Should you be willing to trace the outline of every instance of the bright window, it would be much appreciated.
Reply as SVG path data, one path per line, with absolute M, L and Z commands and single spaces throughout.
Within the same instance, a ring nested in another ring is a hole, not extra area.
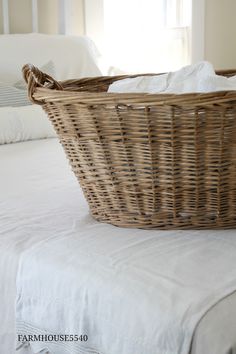
M 191 63 L 191 24 L 192 0 L 98 0 L 94 1 L 90 0 L 90 15 L 88 5 L 86 16 L 89 26 L 87 34 L 93 38 L 98 45 L 100 51 L 110 67 L 115 67 L 117 71 L 133 73 L 144 72 L 160 72 L 165 71 L 174 70 Z M 91 7 L 100 3 L 100 8 Z

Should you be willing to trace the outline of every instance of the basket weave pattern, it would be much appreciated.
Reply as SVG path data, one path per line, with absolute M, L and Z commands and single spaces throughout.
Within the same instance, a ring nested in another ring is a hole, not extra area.
M 34 102 L 42 104 L 58 135 L 75 174 L 79 181 L 90 207 L 91 213 L 97 220 L 125 227 L 172 229 L 190 229 L 231 228 L 236 226 L 236 92 L 222 92 L 203 94 L 160 95 L 156 94 L 106 94 L 109 84 L 122 77 L 105 77 L 57 82 L 34 67 L 27 64 L 23 70 L 29 86 L 29 95 Z M 230 71 L 221 74 L 229 76 L 235 73 Z

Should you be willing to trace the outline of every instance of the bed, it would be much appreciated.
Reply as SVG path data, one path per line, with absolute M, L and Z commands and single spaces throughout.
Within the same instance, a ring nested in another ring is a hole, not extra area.
M 96 222 L 90 215 L 87 204 L 56 137 L 51 130 L 37 135 L 38 130 L 24 133 L 26 122 L 20 135 L 13 135 L 9 144 L 0 128 L 3 143 L 0 147 L 0 278 L 0 311 L 1 315 L 0 332 L 0 353 L 34 354 L 39 353 L 74 354 L 231 354 L 236 352 L 236 230 L 210 231 L 150 231 L 120 228 Z M 77 61 L 70 63 L 69 67 L 57 62 L 55 45 L 50 57 L 55 64 L 59 78 L 64 79 L 73 75 L 97 75 L 99 71 L 89 48 L 89 68 L 82 65 L 76 67 Z M 48 56 L 39 59 L 32 46 L 38 47 L 38 43 L 26 36 L 24 44 L 29 48 L 28 57 L 19 56 L 18 65 L 30 61 L 40 66 L 47 62 Z M 12 83 L 21 78 L 18 70 L 14 74 L 4 52 L 5 58 L 0 58 L 1 79 Z M 4 36 L 10 52 L 14 49 L 13 40 Z M 24 340 L 30 335 L 30 343 Z M 36 113 L 33 118 L 37 124 Z

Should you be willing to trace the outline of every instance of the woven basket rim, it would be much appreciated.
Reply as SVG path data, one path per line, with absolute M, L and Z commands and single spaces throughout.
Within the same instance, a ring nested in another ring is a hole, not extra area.
M 155 106 L 162 105 L 199 106 L 204 105 L 231 104 L 236 102 L 236 90 L 224 91 L 219 91 L 203 93 L 188 93 L 172 94 L 158 93 L 154 94 L 146 93 L 120 93 L 98 92 L 93 92 L 83 91 L 79 92 L 67 89 L 63 91 L 47 88 L 43 88 L 37 87 L 33 95 L 34 98 L 45 103 L 55 102 L 65 104 L 93 104 L 97 105 L 107 104 L 128 105 L 134 106 L 141 105 L 151 105 Z M 62 84 L 65 82 L 59 82 Z
M 28 85 L 28 94 L 31 101 L 38 104 L 43 104 L 53 102 L 68 104 L 91 104 L 95 105 L 102 104 L 113 104 L 135 106 L 146 106 L 151 105 L 155 106 L 164 105 L 171 105 L 184 106 L 188 105 L 197 106 L 206 105 L 229 104 L 236 101 L 236 90 L 230 90 L 207 92 L 173 93 L 113 93 L 107 91 L 110 84 L 116 81 L 129 78 L 134 78 L 142 76 L 158 76 L 162 73 L 149 73 L 129 75 L 105 76 L 90 77 L 77 79 L 73 79 L 61 81 L 57 81 L 47 74 L 42 72 L 31 64 L 26 64 L 22 69 L 24 78 Z M 236 75 L 236 69 L 229 69 L 225 70 L 218 70 L 215 74 L 228 77 Z

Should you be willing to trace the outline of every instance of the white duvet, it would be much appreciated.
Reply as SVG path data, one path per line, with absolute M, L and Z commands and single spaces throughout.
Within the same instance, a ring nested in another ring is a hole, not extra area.
M 14 354 L 14 343 L 5 337 L 6 331 L 13 339 L 15 316 L 18 334 L 69 334 L 76 335 L 85 334 L 89 337 L 87 342 L 31 342 L 33 353 L 46 348 L 55 354 L 95 353 L 104 354 L 188 354 L 194 330 L 202 315 L 218 301 L 236 289 L 236 231 L 149 231 L 119 228 L 95 222 L 89 214 L 87 205 L 64 156 L 62 149 L 56 139 L 45 140 L 6 145 L 0 148 L 1 181 L 0 186 L 0 277 L 0 311 L 1 315 L 0 328 L 1 354 Z M 16 298 L 16 313 L 13 312 Z

